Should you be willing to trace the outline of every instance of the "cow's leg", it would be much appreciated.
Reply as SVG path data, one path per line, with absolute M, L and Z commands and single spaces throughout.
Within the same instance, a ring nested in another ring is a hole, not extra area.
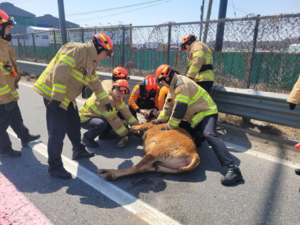
M 143 173 L 147 171 L 149 171 L 149 169 L 152 165 L 155 160 L 155 158 L 154 156 L 150 154 L 146 154 L 138 164 L 134 166 L 124 169 L 117 170 L 111 169 L 98 169 L 97 175 L 106 180 L 113 180 L 119 177 L 125 176 L 127 175 L 139 173 Z

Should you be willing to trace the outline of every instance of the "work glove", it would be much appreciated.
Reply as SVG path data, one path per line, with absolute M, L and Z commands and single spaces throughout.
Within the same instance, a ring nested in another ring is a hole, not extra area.
M 164 131 L 165 130 L 169 130 L 169 128 L 167 127 L 163 127 L 158 130 L 160 130 Z
M 113 109 L 110 103 L 107 103 L 105 106 L 107 111 L 110 112 L 108 111 L 113 111 Z
M 294 110 L 296 106 L 296 104 L 290 103 L 289 104 L 289 108 L 290 110 Z
M 62 103 L 61 102 L 53 99 L 54 100 L 52 100 L 48 103 L 48 107 L 53 110 L 54 109 L 58 107 L 60 107 L 58 106 Z
M 151 121 L 150 123 L 157 125 L 162 124 L 162 122 L 155 120 L 157 121 Z
M 5 106 L 5 110 L 9 111 L 13 109 L 15 106 L 15 101 L 11 101 L 13 102 L 6 103 Z

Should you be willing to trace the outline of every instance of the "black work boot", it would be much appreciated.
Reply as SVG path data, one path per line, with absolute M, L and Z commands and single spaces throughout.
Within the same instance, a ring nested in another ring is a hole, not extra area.
M 96 141 L 89 139 L 84 136 L 82 138 L 82 142 L 85 146 L 89 147 L 93 147 L 94 148 L 99 147 L 99 145 Z
M 229 167 L 228 170 L 227 174 L 223 177 L 221 179 L 221 183 L 224 185 L 232 185 L 236 183 L 238 181 L 242 180 L 243 178 L 243 177 L 240 170 L 237 166 L 232 166 L 234 167 Z
M 65 167 L 62 167 L 58 169 L 48 169 L 49 176 L 50 174 L 53 177 L 60 179 L 71 179 L 72 177 L 70 173 L 63 168 Z
M 23 147 L 28 145 L 29 143 L 39 139 L 41 136 L 39 135 L 31 135 L 27 138 L 21 139 L 21 143 Z
M 5 157 L 12 158 L 19 157 L 23 154 L 19 151 L 11 150 L 9 151 L 4 153 L 0 153 L 0 157 Z
M 298 175 L 300 175 L 300 169 L 295 169 L 295 173 Z
M 90 158 L 95 156 L 95 153 L 89 151 L 85 149 L 81 150 L 83 151 L 73 151 L 72 158 L 74 160 L 76 160 L 84 158 Z

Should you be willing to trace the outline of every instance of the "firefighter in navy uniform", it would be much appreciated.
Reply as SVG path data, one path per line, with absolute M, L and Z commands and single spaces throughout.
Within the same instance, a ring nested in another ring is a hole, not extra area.
M 21 141 L 22 145 L 25 146 L 31 142 L 36 140 L 40 138 L 40 135 L 31 135 L 28 129 L 24 126 L 22 117 L 17 101 L 19 97 L 17 90 L 19 81 L 21 77 L 17 64 L 13 49 L 8 48 L 11 37 L 10 30 L 13 26 L 13 19 L 7 15 L 4 11 L 0 10 L 0 157 L 17 157 L 21 156 L 21 152 L 12 149 L 12 144 L 9 138 L 9 136 L 6 130 L 10 125 Z
M 190 34 L 185 36 L 182 40 L 181 45 L 181 51 L 189 51 L 188 60 L 188 64 L 189 68 L 188 72 L 186 76 L 195 81 L 199 85 L 204 88 L 209 94 L 213 85 L 215 76 L 213 70 L 213 60 L 212 56 L 211 51 L 208 46 L 204 43 L 200 41 L 196 40 L 195 35 Z
M 294 110 L 296 106 L 300 103 L 300 75 L 298 79 L 298 80 L 295 84 L 287 100 L 287 101 L 289 104 L 289 108 L 290 110 Z M 298 175 L 300 175 L 300 169 L 295 169 L 295 173 Z
M 142 114 L 149 122 L 152 118 L 156 118 L 156 115 L 159 107 L 158 98 L 160 89 L 158 85 L 157 86 L 156 78 L 154 75 L 150 75 L 146 77 L 145 77 L 143 82 L 142 82 L 138 84 L 134 87 L 130 97 L 129 100 L 129 108 L 134 117 L 137 118 L 137 113 L 138 113 Z M 150 113 L 142 109 L 151 109 Z
M 71 174 L 64 169 L 61 156 L 65 134 L 67 134 L 73 146 L 72 160 L 77 160 L 83 158 L 93 157 L 94 153 L 87 151 L 81 141 L 81 135 L 80 131 L 81 127 L 80 119 L 75 99 L 79 95 L 83 92 L 86 86 L 89 85 L 102 105 L 106 107 L 107 111 L 110 112 L 112 108 L 108 97 L 102 86 L 101 82 L 95 72 L 96 63 L 102 60 L 106 57 L 113 57 L 113 44 L 109 36 L 103 33 L 99 33 L 92 36 L 92 40 L 87 43 L 68 43 L 63 45 L 34 85 L 33 89 L 39 94 L 43 96 L 46 109 L 47 128 L 49 136 L 48 141 L 48 163 L 49 165 L 48 172 L 51 176 L 62 179 L 71 179 Z
M 89 99 L 88 98 L 82 107 L 79 112 L 81 121 L 81 127 L 88 130 L 83 136 L 82 141 L 86 146 L 91 147 L 98 147 L 99 145 L 94 139 L 98 136 L 109 132 L 113 129 L 115 133 L 122 137 L 125 136 L 130 136 L 131 134 L 124 125 L 117 113 L 120 113 L 126 120 L 130 125 L 137 125 L 139 124 L 135 117 L 131 113 L 123 100 L 125 94 L 129 94 L 129 87 L 128 82 L 124 79 L 119 79 L 111 83 L 110 85 L 110 81 L 106 82 L 104 81 L 102 82 L 104 90 L 106 91 L 113 109 L 111 112 L 108 112 L 105 107 L 96 97 L 94 93 Z
M 168 136 L 168 130 L 175 129 L 181 127 L 187 130 L 193 138 L 195 131 L 201 131 L 206 140 L 210 144 L 222 166 L 226 166 L 229 168 L 227 173 L 221 180 L 222 185 L 231 185 L 243 179 L 240 169 L 236 166 L 232 157 L 224 143 L 215 133 L 218 114 L 218 110 L 216 105 L 207 92 L 190 79 L 185 76 L 177 75 L 178 73 L 174 68 L 164 64 L 158 67 L 156 71 L 156 76 L 159 82 L 169 88 L 169 93 L 173 100 L 171 101 L 166 101 L 163 109 L 159 115 L 158 120 L 151 123 L 157 124 L 162 123 L 166 123 L 166 127 L 160 128 L 165 131 Z

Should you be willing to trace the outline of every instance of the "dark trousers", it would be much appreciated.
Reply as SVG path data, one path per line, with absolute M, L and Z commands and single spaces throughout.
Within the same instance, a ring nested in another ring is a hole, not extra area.
M 96 118 L 91 118 L 91 119 L 83 123 L 81 123 L 81 127 L 88 130 L 85 134 L 84 132 L 84 137 L 90 140 L 93 140 L 98 136 L 104 133 L 110 132 L 112 129 L 112 128 L 108 122 L 104 119 L 95 117 Z
M 25 125 L 24 126 L 23 121 L 19 106 L 18 105 L 17 100 L 15 103 L 15 107 L 11 110 L 9 110 L 9 111 L 5 109 L 5 105 L 0 105 L 0 152 L 3 153 L 7 152 L 12 150 L 12 144 L 10 140 L 9 136 L 6 130 L 10 126 L 17 135 L 20 140 L 25 139 L 29 137 L 30 136 L 29 131 Z
M 81 128 L 80 123 L 80 119 L 77 107 L 75 109 L 71 101 L 68 107 L 67 111 L 59 107 L 52 109 L 48 107 L 49 100 L 44 99 L 44 103 L 46 107 L 46 115 L 48 134 L 48 159 L 49 169 L 57 169 L 63 166 L 62 160 L 61 159 L 61 155 L 63 147 L 63 141 L 66 134 L 70 140 L 73 147 L 73 151 L 80 152 L 86 149 L 81 143 L 81 135 L 80 130 Z
M 179 127 L 181 127 L 185 129 L 194 137 L 198 131 L 202 133 L 204 139 L 205 138 L 206 139 L 208 143 L 212 148 L 216 155 L 219 161 L 222 166 L 227 166 L 230 164 L 235 164 L 233 159 L 226 146 L 222 140 L 215 134 L 216 129 L 216 125 L 218 117 L 218 114 L 214 114 L 212 115 L 206 116 L 193 130 L 190 126 L 187 130 L 186 127 L 186 122 L 182 121 L 183 125 L 180 123 Z
M 213 85 L 213 81 L 206 81 L 202 82 L 195 82 L 209 93 L 207 94 L 210 94 L 211 89 Z

